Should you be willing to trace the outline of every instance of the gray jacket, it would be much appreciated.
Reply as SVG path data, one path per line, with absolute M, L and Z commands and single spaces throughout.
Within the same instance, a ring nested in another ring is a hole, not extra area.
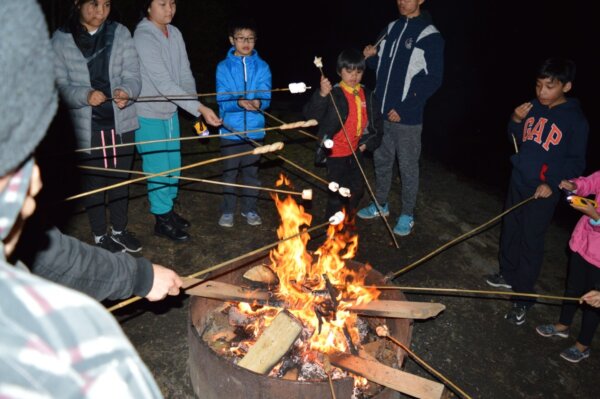
M 55 54 L 55 71 L 58 87 L 62 98 L 69 109 L 75 130 L 78 148 L 89 148 L 91 144 L 91 127 L 92 109 L 87 100 L 89 92 L 93 90 L 91 86 L 89 72 L 85 58 L 75 43 L 72 34 L 58 30 L 53 33 L 52 42 Z M 128 93 L 130 98 L 138 97 L 141 90 L 141 81 L 139 61 L 132 38 L 128 29 L 122 25 L 118 24 L 115 35 L 110 58 L 109 69 L 109 77 L 112 91 L 120 89 Z M 136 110 L 132 101 L 125 108 L 119 109 L 113 101 L 116 133 L 120 134 L 135 130 L 139 127 Z
M 176 111 L 178 106 L 196 117 L 200 115 L 198 111 L 200 104 L 196 96 L 196 83 L 192 74 L 186 49 L 181 32 L 175 26 L 167 25 L 168 37 L 155 25 L 145 18 L 137 25 L 134 34 L 134 42 L 140 58 L 142 81 L 142 92 L 141 96 L 190 95 L 190 100 L 152 101 L 138 101 L 136 105 L 139 116 L 149 118 L 165 120 L 171 118 Z

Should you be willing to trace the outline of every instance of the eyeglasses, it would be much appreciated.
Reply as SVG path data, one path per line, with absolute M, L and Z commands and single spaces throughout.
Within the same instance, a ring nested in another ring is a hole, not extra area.
M 246 43 L 253 43 L 256 41 L 256 37 L 247 37 L 237 36 L 239 37 L 234 37 L 235 41 L 239 43 L 243 42 Z

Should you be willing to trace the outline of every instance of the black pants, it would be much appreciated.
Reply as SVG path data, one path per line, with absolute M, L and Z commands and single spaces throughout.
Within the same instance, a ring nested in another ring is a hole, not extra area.
M 564 296 L 569 297 L 579 297 L 593 289 L 600 283 L 600 268 L 591 264 L 584 259 L 577 253 L 572 253 L 570 260 L 567 284 L 566 290 Z M 582 306 L 582 323 L 580 332 L 577 341 L 584 346 L 590 346 L 593 337 L 600 321 L 600 309 L 584 304 Z M 564 325 L 570 326 L 572 322 L 577 309 L 581 306 L 577 303 L 570 301 L 564 303 L 562 307 L 559 322 Z
M 342 187 L 350 188 L 351 194 L 350 198 L 343 197 L 337 192 L 329 192 L 326 210 L 326 217 L 328 218 L 344 207 L 349 217 L 353 217 L 359 202 L 364 193 L 364 181 L 358 165 L 352 155 L 344 157 L 328 157 L 326 162 L 327 168 L 327 177 L 330 182 L 337 182 Z M 358 151 L 356 154 L 362 164 L 362 154 Z
M 533 200 L 508 214 L 503 219 L 500 241 L 499 261 L 500 272 L 515 292 L 533 293 L 535 284 L 539 276 L 543 262 L 544 248 L 544 236 L 551 221 L 560 196 L 557 192 L 546 198 Z M 507 209 L 533 195 L 537 187 L 529 186 L 523 186 L 516 183 L 513 176 L 511 180 L 505 207 Z M 534 302 L 525 298 L 517 298 L 516 303 L 520 306 L 531 307 Z
M 108 207 L 110 214 L 110 223 L 115 231 L 121 231 L 126 228 L 128 221 L 127 214 L 128 210 L 129 190 L 127 185 L 123 186 L 84 197 L 83 201 L 93 234 L 99 236 L 107 233 L 106 208 Z M 104 131 L 104 149 L 95 150 L 88 154 L 83 155 L 82 164 L 109 169 L 124 169 L 128 170 L 132 167 L 134 152 L 134 146 L 112 148 L 113 136 L 110 129 Z M 108 186 L 129 179 L 129 173 L 124 173 L 93 171 L 83 170 L 82 175 L 82 187 L 85 192 Z M 132 143 L 134 139 L 134 131 L 114 135 L 114 144 Z M 92 132 L 91 147 L 103 146 L 101 132 Z
M 237 183 L 238 174 L 241 174 L 241 184 L 255 186 L 261 186 L 258 174 L 260 155 L 247 155 L 245 156 L 228 159 L 223 161 L 223 181 L 229 183 Z M 223 156 L 231 155 L 253 150 L 255 147 L 248 142 L 221 139 L 221 152 Z M 241 212 L 245 213 L 257 210 L 257 206 L 258 190 L 254 189 L 243 188 L 241 191 Z M 225 186 L 223 189 L 223 194 L 222 213 L 228 213 L 233 214 L 236 209 L 236 188 Z

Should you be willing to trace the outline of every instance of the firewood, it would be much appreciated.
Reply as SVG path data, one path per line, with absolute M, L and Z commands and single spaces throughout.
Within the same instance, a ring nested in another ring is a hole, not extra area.
M 186 288 L 186 293 L 190 295 L 194 295 L 208 298 L 225 300 L 226 301 L 249 302 L 251 303 L 255 301 L 268 301 L 270 296 L 268 292 L 253 290 L 248 290 L 238 286 L 217 281 L 207 281 L 187 289 Z
M 254 285 L 271 287 L 275 286 L 280 282 L 276 274 L 270 267 L 263 265 L 259 265 L 250 269 L 244 273 L 243 278 L 251 284 Z
M 330 360 L 333 365 L 355 374 L 362 376 L 372 382 L 383 385 L 387 387 L 408 395 L 418 398 L 437 399 L 442 398 L 445 389 L 444 385 L 409 373 L 386 366 L 376 361 L 361 358 L 357 356 L 342 354 L 330 355 Z
M 248 351 L 248 352 L 238 364 L 239 366 L 261 374 L 266 374 L 273 368 L 288 351 L 292 346 L 302 331 L 302 324 L 287 311 L 281 311 L 275 318 L 269 326 L 265 329 L 256 342 Z
M 446 307 L 442 304 L 436 303 L 405 301 L 381 300 L 376 300 L 369 303 L 353 306 L 348 310 L 367 316 L 374 316 L 392 318 L 425 319 L 437 316 Z

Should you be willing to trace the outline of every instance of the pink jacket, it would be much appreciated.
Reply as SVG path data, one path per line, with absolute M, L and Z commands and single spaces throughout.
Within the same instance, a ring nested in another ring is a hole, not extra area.
M 581 217 L 573 231 L 569 244 L 572 251 L 576 252 L 588 262 L 596 267 L 600 268 L 600 226 L 592 226 L 589 222 L 590 218 L 585 215 Z M 577 186 L 576 194 L 580 196 L 587 196 L 591 194 L 595 194 L 595 200 L 600 203 L 600 170 L 587 177 L 582 177 L 572 180 Z

